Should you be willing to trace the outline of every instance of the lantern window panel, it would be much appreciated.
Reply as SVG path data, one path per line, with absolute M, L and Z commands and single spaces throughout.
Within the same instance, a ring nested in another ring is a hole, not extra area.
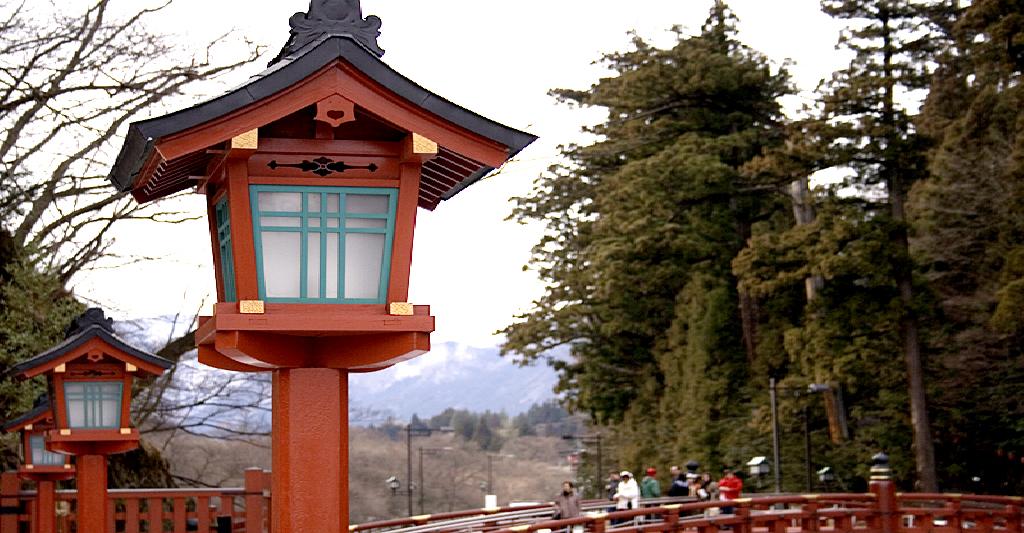
M 270 302 L 299 303 L 385 303 L 397 205 L 397 188 L 361 188 L 255 185 L 250 188 L 252 199 L 254 232 L 260 298 Z
M 66 460 L 64 455 L 46 450 L 43 435 L 34 435 L 29 437 L 30 448 L 30 452 L 25 458 L 26 463 L 38 466 L 59 466 L 65 464 Z
M 74 429 L 104 428 L 121 428 L 121 415 L 123 386 L 122 382 L 105 381 L 101 382 L 74 381 L 64 383 L 64 391 L 67 413 L 68 427 Z
M 220 252 L 220 268 L 225 300 L 227 302 L 237 301 L 235 279 L 235 271 L 231 239 L 230 224 L 230 214 L 227 202 L 227 195 L 215 205 L 215 211 L 219 252 Z

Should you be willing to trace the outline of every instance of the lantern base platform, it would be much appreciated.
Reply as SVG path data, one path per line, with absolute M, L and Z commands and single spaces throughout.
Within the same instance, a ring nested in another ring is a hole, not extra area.
M 136 428 L 126 429 L 125 430 L 111 429 L 73 429 L 70 434 L 61 434 L 61 430 L 51 430 L 47 432 L 46 441 L 48 449 L 56 452 L 77 455 L 107 455 L 127 452 L 136 449 L 139 445 L 140 434 Z
M 28 468 L 27 465 L 20 465 L 17 471 L 18 477 L 22 479 L 39 482 L 44 482 L 48 481 L 52 482 L 72 479 L 75 475 L 75 468 L 71 465 L 67 465 L 68 469 L 63 465 L 49 465 L 45 466 L 37 465 L 32 465 L 32 468 Z
M 213 317 L 201 317 L 196 336 L 200 362 L 220 369 L 255 372 L 294 368 L 329 368 L 360 372 L 379 370 L 426 353 L 430 349 L 429 335 L 434 329 L 434 317 L 430 316 L 429 306 L 414 306 L 413 315 L 403 316 L 389 315 L 387 305 L 277 304 L 266 304 L 263 314 L 248 314 L 240 312 L 238 303 L 217 303 Z

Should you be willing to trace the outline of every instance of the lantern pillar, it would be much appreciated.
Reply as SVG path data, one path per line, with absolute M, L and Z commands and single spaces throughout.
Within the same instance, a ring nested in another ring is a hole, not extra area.
M 37 488 L 35 511 L 33 522 L 36 526 L 35 533 L 56 533 L 56 522 L 55 518 L 56 504 L 56 495 L 55 482 L 51 480 L 38 480 L 36 484 Z
M 347 532 L 349 527 L 348 476 L 348 370 L 317 368 L 276 369 L 273 373 L 272 458 L 272 531 L 279 533 L 299 533 L 303 532 L 336 533 Z
M 84 533 L 100 533 L 106 530 L 107 518 L 107 457 L 103 455 L 88 454 L 76 456 L 77 483 L 77 497 L 76 514 L 78 526 L 77 530 Z

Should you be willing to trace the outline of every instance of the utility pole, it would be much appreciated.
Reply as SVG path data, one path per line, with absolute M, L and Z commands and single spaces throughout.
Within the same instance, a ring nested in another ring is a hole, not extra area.
M 770 377 L 770 403 L 772 430 L 773 453 L 775 494 L 781 493 L 781 472 L 782 468 L 780 446 L 780 434 L 778 416 L 777 391 L 776 381 L 774 377 Z

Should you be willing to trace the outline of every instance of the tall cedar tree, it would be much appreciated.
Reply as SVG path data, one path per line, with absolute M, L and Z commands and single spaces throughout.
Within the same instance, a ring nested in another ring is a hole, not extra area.
M 965 482 L 978 475 L 982 483 L 969 488 L 994 493 L 1019 493 L 1023 488 L 1019 446 L 1024 438 L 1024 407 L 1019 400 L 1024 376 L 1024 198 L 1024 10 L 1023 1 L 975 0 L 952 24 L 942 20 L 948 36 L 933 83 L 917 123 L 922 131 L 936 140 L 929 159 L 930 179 L 913 186 L 907 210 L 916 234 L 911 247 L 924 277 L 935 294 L 937 313 L 927 328 L 928 351 L 937 359 L 928 374 L 936 429 L 946 436 L 936 445 L 940 476 L 947 483 L 968 486 Z
M 888 234 L 890 247 L 887 253 L 894 284 L 898 291 L 899 329 L 906 368 L 917 477 L 921 489 L 927 492 L 937 492 L 933 438 L 927 410 L 918 316 L 915 307 L 913 267 L 910 255 L 906 211 L 907 195 L 912 185 L 926 175 L 924 142 L 913 126 L 911 112 L 900 103 L 909 99 L 911 92 L 926 88 L 929 77 L 927 66 L 935 53 L 935 43 L 930 18 L 941 5 L 925 5 L 906 0 L 823 0 L 822 7 L 827 14 L 849 21 L 850 26 L 841 37 L 840 44 L 855 54 L 848 68 L 834 75 L 823 98 L 821 120 L 827 127 L 822 130 L 822 142 L 826 144 L 836 166 L 849 168 L 854 172 L 845 185 L 857 187 L 873 215 L 889 220 Z M 884 192 L 884 205 L 873 205 L 880 192 Z
M 790 91 L 786 73 L 772 67 L 765 57 L 735 40 L 735 20 L 724 2 L 716 2 L 699 36 L 679 36 L 673 48 L 659 49 L 634 36 L 632 51 L 604 55 L 603 61 L 614 73 L 585 91 L 557 89 L 552 93 L 565 103 L 607 109 L 608 120 L 587 130 L 599 139 L 591 145 L 563 147 L 566 164 L 556 165 L 537 180 L 532 195 L 518 199 L 513 218 L 523 222 L 540 221 L 547 226 L 546 236 L 535 246 L 531 265 L 547 283 L 547 291 L 532 311 L 507 328 L 504 350 L 528 365 L 556 345 L 572 345 L 569 359 L 550 361 L 560 373 L 560 387 L 571 406 L 618 430 L 620 460 L 636 469 L 644 462 L 676 460 L 681 453 L 716 463 L 736 460 L 722 443 L 736 429 L 735 416 L 749 400 L 748 375 L 758 369 L 761 303 L 739 290 L 729 264 L 753 233 L 784 211 L 778 184 L 749 179 L 739 172 L 740 167 L 783 139 L 778 98 Z

